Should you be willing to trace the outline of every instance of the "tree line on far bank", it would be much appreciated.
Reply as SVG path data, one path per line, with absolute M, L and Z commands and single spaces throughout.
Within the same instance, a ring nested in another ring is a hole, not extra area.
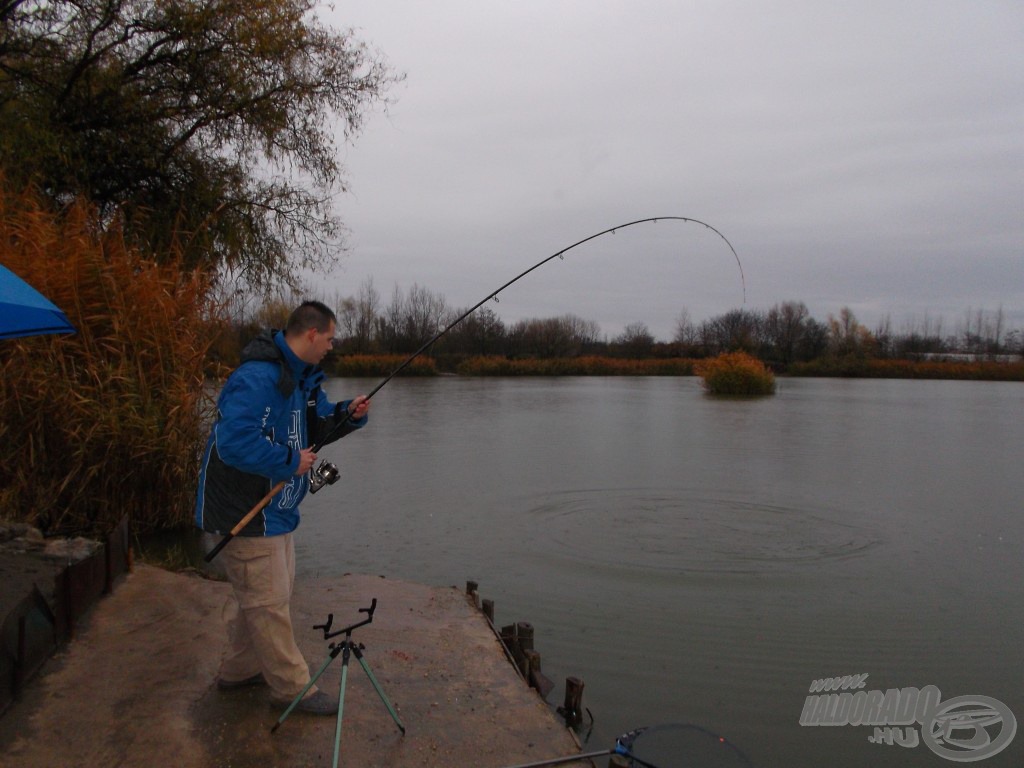
M 644 322 L 634 322 L 612 339 L 602 334 L 598 323 L 570 314 L 505 323 L 490 306 L 481 307 L 444 335 L 429 352 L 444 370 L 452 370 L 469 358 L 504 358 L 511 361 L 610 358 L 616 360 L 702 359 L 730 352 L 746 352 L 780 372 L 826 371 L 842 361 L 849 375 L 857 361 L 882 360 L 1019 361 L 1024 353 L 1024 331 L 1007 327 L 1003 310 L 968 312 L 954 330 L 945 332 L 941 321 L 908 322 L 897 328 L 889 318 L 869 330 L 846 306 L 823 321 L 812 317 L 803 301 L 785 301 L 764 310 L 736 309 L 696 323 L 685 309 L 679 313 L 671 340 L 657 340 Z M 411 354 L 467 310 L 449 306 L 444 297 L 416 284 L 404 292 L 396 285 L 385 303 L 371 278 L 363 282 L 355 295 L 324 299 L 339 315 L 334 366 L 339 356 L 399 356 Z M 236 358 L 241 345 L 262 327 L 281 327 L 298 296 L 277 298 L 238 314 L 217 349 L 227 364 Z

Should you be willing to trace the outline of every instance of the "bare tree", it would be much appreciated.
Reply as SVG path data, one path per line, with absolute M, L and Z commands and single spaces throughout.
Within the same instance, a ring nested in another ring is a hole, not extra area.
M 680 312 L 676 320 L 673 341 L 674 343 L 689 347 L 695 346 L 699 341 L 699 333 L 691 318 L 689 311 L 684 308 Z
M 795 360 L 802 340 L 807 330 L 807 323 L 810 317 L 809 310 L 803 302 L 788 301 L 771 308 L 766 315 L 764 325 L 764 335 L 768 344 L 780 363 L 789 364 Z
M 582 320 L 577 316 L 569 314 L 561 317 L 525 320 L 516 324 L 509 333 L 509 344 L 511 353 L 546 358 L 569 357 L 578 356 L 586 346 L 595 343 L 599 335 L 599 328 L 595 322 Z
M 416 284 L 411 287 L 407 295 L 403 294 L 397 283 L 393 290 L 391 300 L 381 315 L 376 318 L 377 339 L 383 348 L 389 351 L 402 353 L 414 351 L 435 336 L 441 328 L 447 312 L 447 305 L 444 297 Z
M 614 344 L 620 347 L 623 353 L 629 358 L 642 358 L 650 356 L 655 340 L 653 335 L 646 324 L 640 321 L 628 324 L 622 333 L 613 340 Z
M 406 333 L 413 347 L 418 347 L 425 343 L 441 329 L 447 312 L 447 304 L 445 298 L 440 294 L 435 293 L 424 287 L 414 284 L 410 289 L 407 299 Z
M 756 351 L 761 338 L 762 319 L 756 312 L 740 309 L 731 311 L 702 323 L 699 330 L 701 342 L 711 354 L 733 351 L 744 351 L 752 353 Z
M 843 307 L 837 317 L 830 314 L 828 320 L 829 342 L 829 352 L 838 357 L 853 356 L 863 356 L 874 350 L 874 339 L 868 330 L 858 322 L 855 315 L 849 307 Z
M 368 277 L 360 286 L 356 296 L 344 299 L 339 306 L 339 320 L 348 348 L 354 353 L 367 353 L 373 351 L 375 330 L 380 301 L 380 296 L 374 285 L 372 277 Z
M 492 308 L 485 306 L 478 309 L 467 317 L 447 334 L 443 342 L 445 351 L 473 355 L 494 355 L 503 352 L 506 340 L 506 329 L 504 324 Z M 467 310 L 451 310 L 447 323 L 452 322 Z

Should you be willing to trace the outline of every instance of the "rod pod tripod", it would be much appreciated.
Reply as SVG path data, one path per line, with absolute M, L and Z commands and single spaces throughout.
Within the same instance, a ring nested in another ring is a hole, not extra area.
M 366 619 L 334 632 L 330 632 L 333 622 L 333 613 L 328 614 L 326 623 L 312 627 L 323 630 L 324 641 L 344 634 L 345 638 L 340 642 L 329 644 L 330 652 L 319 669 L 309 682 L 290 704 L 271 729 L 272 735 L 291 713 L 309 690 L 338 656 L 342 655 L 342 670 L 339 691 L 339 700 L 336 721 L 333 761 L 333 768 L 337 768 L 339 762 L 344 703 L 350 655 L 354 655 L 404 737 L 406 730 L 393 707 L 363 656 L 364 645 L 353 643 L 351 638 L 353 630 L 371 623 L 378 599 L 373 598 L 369 608 L 360 608 L 358 612 L 368 614 Z

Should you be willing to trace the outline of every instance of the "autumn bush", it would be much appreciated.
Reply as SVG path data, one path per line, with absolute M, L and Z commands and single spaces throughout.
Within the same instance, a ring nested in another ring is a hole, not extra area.
M 775 390 L 775 378 L 772 372 L 758 359 L 744 352 L 736 352 L 723 354 L 707 360 L 700 361 L 696 366 L 696 373 L 702 377 L 706 389 L 710 394 L 740 396 L 763 395 L 773 394 Z
M 0 185 L 0 260 L 64 311 L 78 332 L 73 335 L 28 337 L 0 342 L 0 516 L 34 523 L 51 531 L 103 530 L 129 512 L 137 530 L 172 527 L 191 518 L 198 462 L 209 412 L 204 362 L 216 320 L 210 313 L 210 285 L 200 272 L 183 270 L 171 254 L 157 264 L 127 244 L 115 225 L 99 226 L 94 210 L 76 203 L 58 215 L 47 209 L 33 193 L 12 194 Z

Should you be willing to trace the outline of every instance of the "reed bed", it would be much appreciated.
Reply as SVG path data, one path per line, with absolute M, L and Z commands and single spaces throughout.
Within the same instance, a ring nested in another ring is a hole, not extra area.
M 13 194 L 0 187 L 0 260 L 63 310 L 78 332 L 72 335 L 31 337 L 0 342 L 0 517 L 31 522 L 51 532 L 104 530 L 129 512 L 137 530 L 173 527 L 189 521 L 194 503 L 198 458 L 210 406 L 204 381 L 206 352 L 217 323 L 210 310 L 210 285 L 201 273 L 185 271 L 171 255 L 158 264 L 128 245 L 116 227 L 100 228 L 92 208 L 80 202 L 55 215 L 30 193 Z
M 1024 362 L 965 361 L 930 361 L 841 358 L 824 358 L 817 360 L 793 365 L 788 372 L 792 376 L 914 379 L 947 380 L 1024 381 Z

